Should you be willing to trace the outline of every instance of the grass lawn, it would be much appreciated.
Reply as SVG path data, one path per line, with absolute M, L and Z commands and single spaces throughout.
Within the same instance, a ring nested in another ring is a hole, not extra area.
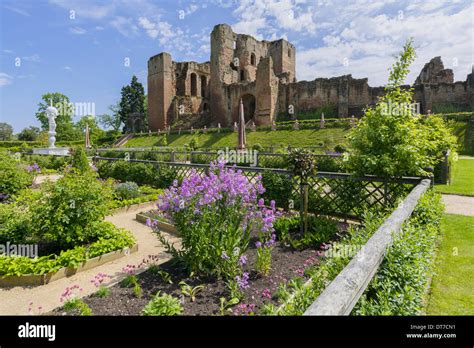
M 247 145 L 250 147 L 257 143 L 265 147 L 276 146 L 274 147 L 291 145 L 296 147 L 307 146 L 318 146 L 319 142 L 324 142 L 324 147 L 332 151 L 337 144 L 345 145 L 347 141 L 345 137 L 347 130 L 340 128 L 327 128 L 325 129 L 282 130 L 274 131 L 265 131 L 247 132 Z M 237 133 L 230 132 L 224 133 L 216 133 L 200 134 L 198 137 L 199 147 L 229 147 L 234 148 L 237 144 Z M 135 137 L 126 143 L 124 147 L 144 147 L 159 146 L 159 138 L 156 136 L 146 136 Z M 177 147 L 189 144 L 193 136 L 190 134 L 171 134 L 167 140 L 169 146 Z
M 438 253 L 436 270 L 431 286 L 431 292 L 426 311 L 426 315 L 474 315 L 474 217 L 446 214 L 442 218 L 441 226 L 442 238 Z
M 463 195 L 474 196 L 474 158 L 469 159 L 465 157 L 460 157 L 458 161 L 454 163 L 454 168 L 451 185 L 436 185 L 436 191 L 443 193 L 458 194 Z

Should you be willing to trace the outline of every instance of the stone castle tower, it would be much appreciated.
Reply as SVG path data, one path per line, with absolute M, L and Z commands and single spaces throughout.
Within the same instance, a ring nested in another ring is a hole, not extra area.
M 269 125 L 281 115 L 287 118 L 296 118 L 303 113 L 325 108 L 332 111 L 332 117 L 360 116 L 364 107 L 375 103 L 384 92 L 384 87 L 372 87 L 368 85 L 368 79 L 355 79 L 350 75 L 331 78 L 318 78 L 312 81 L 296 81 L 295 48 L 291 43 L 283 39 L 272 41 L 259 41 L 248 35 L 234 33 L 228 24 L 220 24 L 215 26 L 211 34 L 211 54 L 210 61 L 202 63 L 192 62 L 175 62 L 169 53 L 161 53 L 150 58 L 148 62 L 148 108 L 149 128 L 153 131 L 162 130 L 173 124 L 204 126 L 216 126 L 219 122 L 222 127 L 230 127 L 238 118 L 239 100 L 243 99 L 246 122 L 254 121 L 256 125 Z M 415 83 L 414 99 L 421 103 L 421 111 L 426 112 L 438 104 L 453 104 L 472 109 L 474 105 L 472 74 L 464 81 L 453 82 L 452 70 L 444 68 L 440 57 L 436 57 L 426 64 Z

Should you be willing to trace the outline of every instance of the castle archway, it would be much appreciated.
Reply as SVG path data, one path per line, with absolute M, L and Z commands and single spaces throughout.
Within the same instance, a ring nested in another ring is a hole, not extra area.
M 249 120 L 250 120 L 254 118 L 255 111 L 256 107 L 256 101 L 255 97 L 251 94 L 244 94 L 241 98 L 243 103 L 244 109 L 244 116 L 246 124 Z

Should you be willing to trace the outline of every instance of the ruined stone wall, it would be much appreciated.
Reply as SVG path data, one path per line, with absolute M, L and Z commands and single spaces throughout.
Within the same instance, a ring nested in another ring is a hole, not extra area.
M 295 47 L 285 40 L 271 41 L 259 41 L 249 35 L 235 34 L 227 24 L 216 25 L 211 34 L 211 84 L 210 88 L 211 112 L 224 127 L 232 124 L 235 112 L 234 107 L 234 95 L 230 95 L 231 91 L 239 90 L 241 87 L 228 89 L 228 85 L 239 84 L 246 84 L 258 81 L 259 77 L 258 68 L 260 63 L 268 57 L 272 58 L 271 72 L 276 76 L 281 75 L 282 79 L 286 82 L 295 80 Z M 262 111 L 269 108 L 268 120 L 261 119 L 255 122 L 268 124 L 272 120 L 276 109 L 275 104 L 278 98 L 278 81 L 264 73 L 263 77 L 269 84 L 265 86 L 264 82 L 260 83 L 260 96 L 255 96 L 257 100 L 257 108 L 262 115 L 268 111 Z M 271 94 L 267 99 L 263 90 Z M 262 107 L 258 108 L 259 102 Z
M 201 63 L 191 62 L 172 62 L 170 54 L 164 53 L 151 57 L 148 62 L 148 101 L 150 130 L 161 129 L 184 116 L 190 118 L 202 116 L 209 124 L 230 127 L 238 118 L 239 101 L 243 99 L 247 117 L 253 117 L 256 125 L 268 125 L 280 114 L 288 115 L 289 105 L 293 106 L 296 118 L 299 113 L 309 112 L 328 106 L 336 110 L 339 117 L 360 116 L 367 105 L 373 105 L 385 92 L 383 87 L 370 87 L 367 79 L 355 79 L 350 75 L 296 82 L 295 65 L 296 51 L 294 46 L 286 40 L 266 41 L 259 41 L 249 35 L 237 34 L 226 24 L 215 25 L 211 35 L 211 53 L 210 62 Z M 425 113 L 438 105 L 449 104 L 474 108 L 474 80 L 471 73 L 464 82 L 454 82 L 452 69 L 445 69 L 441 57 L 435 57 L 424 66 L 414 85 L 414 101 L 421 103 L 421 112 Z
M 153 131 L 160 129 L 164 129 L 168 124 L 168 120 L 173 117 L 173 112 L 172 103 L 174 96 L 175 85 L 174 82 L 174 71 L 171 56 L 167 53 L 161 53 L 161 54 L 151 57 L 148 62 L 148 110 L 149 128 Z

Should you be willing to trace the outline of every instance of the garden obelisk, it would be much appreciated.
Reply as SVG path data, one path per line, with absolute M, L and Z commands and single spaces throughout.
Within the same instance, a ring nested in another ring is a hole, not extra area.
M 245 124 L 245 123 L 243 102 L 241 98 L 239 108 L 239 115 L 238 136 L 238 150 L 244 150 L 246 146 Z

